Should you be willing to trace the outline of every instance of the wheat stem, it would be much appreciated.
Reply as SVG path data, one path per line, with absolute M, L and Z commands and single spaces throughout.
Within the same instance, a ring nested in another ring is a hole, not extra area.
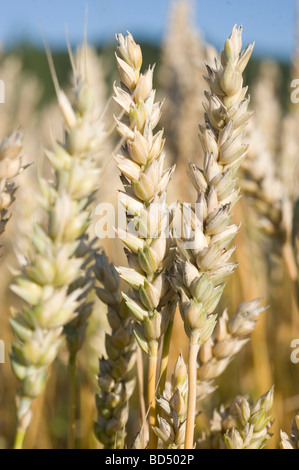
M 289 242 L 286 242 L 283 246 L 283 255 L 284 259 L 290 278 L 292 281 L 295 287 L 295 293 L 297 289 L 298 278 L 298 275 L 296 263 L 292 246 Z
M 155 449 L 157 445 L 157 437 L 153 431 L 153 427 L 156 423 L 156 399 L 155 395 L 156 391 L 156 375 L 157 371 L 158 351 L 158 342 L 154 341 L 150 346 L 150 352 L 148 364 L 148 393 L 149 415 L 149 423 L 150 427 L 149 432 L 149 449 Z
M 144 395 L 144 374 L 143 369 L 142 352 L 140 348 L 138 348 L 137 351 L 136 355 L 137 377 L 138 386 L 139 394 L 140 419 L 141 423 L 140 424 L 144 423 L 144 422 L 146 418 L 146 409 Z
M 169 353 L 171 341 L 172 332 L 173 328 L 173 320 L 172 318 L 169 322 L 167 329 L 164 336 L 163 346 L 162 353 L 160 369 L 160 374 L 161 378 L 159 384 L 159 389 L 161 395 L 165 387 L 167 371 L 168 364 L 169 358 Z
M 23 429 L 20 425 L 17 429 L 15 437 L 14 446 L 13 448 L 16 450 L 17 449 L 21 449 L 23 448 L 23 444 L 26 433 L 26 429 Z
M 282 253 L 283 257 L 287 270 L 289 276 L 291 281 L 291 293 L 290 291 L 291 299 L 292 325 L 295 334 L 298 327 L 299 311 L 299 283 L 298 285 L 299 274 L 297 271 L 296 260 L 295 262 L 294 252 L 290 242 L 287 241 L 282 248 Z
M 198 340 L 198 334 L 193 333 L 190 338 L 189 347 L 188 370 L 188 394 L 187 417 L 186 427 L 185 444 L 185 449 L 193 449 L 194 433 L 195 420 L 196 408 L 196 381 L 197 359 L 198 351 L 199 353 L 200 344 Z
M 69 408 L 70 412 L 69 419 L 69 449 L 75 449 L 75 432 L 76 410 L 76 357 L 76 353 L 69 356 L 69 372 L 70 394 L 70 399 Z
M 32 400 L 27 397 L 18 397 L 17 401 L 18 409 L 18 421 L 14 441 L 14 449 L 22 449 L 27 429 L 31 420 L 32 412 L 30 408 L 31 406 Z

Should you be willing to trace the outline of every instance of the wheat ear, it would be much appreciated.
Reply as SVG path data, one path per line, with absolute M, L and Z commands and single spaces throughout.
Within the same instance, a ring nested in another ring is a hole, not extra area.
M 216 326 L 212 336 L 206 342 L 201 345 L 198 356 L 197 381 L 197 399 L 201 400 L 205 398 L 214 391 L 216 387 L 214 382 L 216 378 L 220 376 L 234 357 L 249 340 L 247 337 L 253 330 L 260 314 L 267 308 L 260 305 L 259 298 L 249 302 L 243 302 L 237 309 L 233 317 L 230 320 L 226 309 L 223 313 L 222 316 L 218 318 Z
M 108 307 L 108 321 L 111 328 L 111 334 L 106 334 L 105 343 L 107 358 L 102 357 L 99 362 L 99 369 L 98 382 L 100 390 L 96 397 L 96 403 L 98 414 L 97 420 L 94 427 L 97 438 L 104 444 L 105 448 L 124 448 L 124 431 L 128 417 L 128 402 L 133 392 L 135 384 L 135 379 L 129 380 L 128 374 L 135 363 L 136 342 L 133 332 L 133 324 L 130 312 L 121 296 L 119 289 L 119 276 L 114 266 L 108 259 L 103 251 L 96 255 L 94 271 L 96 278 L 100 283 L 102 287 L 96 286 L 97 295 Z
M 20 154 L 22 147 L 23 133 L 19 130 L 17 130 L 8 136 L 3 138 L 2 142 L 0 144 L 0 235 L 5 231 L 5 227 L 9 219 L 8 217 L 8 211 L 14 200 L 14 196 L 16 189 L 13 179 L 23 170 L 22 163 L 22 157 Z
M 287 208 L 286 205 L 288 201 L 281 181 L 276 172 L 275 161 L 262 137 L 262 133 L 253 118 L 248 127 L 248 137 L 250 140 L 250 147 L 247 158 L 242 164 L 241 170 L 242 174 L 241 187 L 248 200 L 252 205 L 255 211 L 257 222 L 260 230 L 267 238 L 271 238 L 275 242 L 274 248 L 279 251 L 286 242 L 288 237 L 289 227 L 284 212 Z
M 268 429 L 272 426 L 271 418 L 269 415 L 273 402 L 273 386 L 269 391 L 259 398 L 255 404 L 251 404 L 245 397 L 237 398 L 230 408 L 228 415 L 229 428 L 223 437 L 225 445 L 229 449 L 260 449 L 264 447 L 267 441 L 271 436 Z M 235 418 L 235 423 L 232 422 Z
M 272 245 L 272 249 L 282 257 L 285 263 L 290 278 L 293 283 L 295 300 L 298 305 L 298 269 L 296 263 L 296 250 L 294 240 L 292 240 L 292 217 L 295 220 L 292 213 L 294 209 L 287 187 L 283 186 L 282 182 L 276 171 L 275 162 L 266 145 L 263 140 L 261 132 L 253 121 L 249 127 L 249 136 L 251 144 L 247 159 L 242 165 L 242 172 L 241 187 L 248 200 L 251 204 L 260 232 L 266 240 L 270 240 Z
M 180 310 L 190 342 L 189 353 L 189 365 L 188 406 L 185 447 L 193 448 L 194 425 L 196 402 L 196 361 L 200 345 L 210 337 L 216 324 L 216 315 L 212 314 L 220 300 L 226 279 L 237 265 L 228 261 L 234 249 L 229 246 L 238 229 L 237 225 L 230 225 L 232 207 L 239 198 L 239 189 L 237 185 L 236 173 L 248 150 L 248 146 L 242 143 L 243 132 L 251 115 L 247 110 L 248 98 L 244 98 L 248 89 L 243 87 L 242 74 L 250 57 L 253 48 L 250 44 L 242 53 L 242 29 L 235 26 L 230 37 L 226 41 L 221 56 L 221 62 L 215 59 L 215 68 L 207 67 L 208 75 L 206 79 L 210 87 L 210 92 L 205 94 L 208 102 L 205 106 L 205 124 L 200 127 L 200 139 L 205 153 L 203 170 L 191 163 L 189 176 L 198 193 L 195 211 L 183 204 L 184 213 L 189 230 L 185 230 L 182 239 L 177 239 L 179 257 L 176 266 L 176 275 L 171 278 L 180 295 Z
M 184 448 L 187 405 L 187 390 L 188 386 L 187 367 L 184 361 L 181 352 L 176 362 L 171 379 L 171 382 L 167 382 L 163 394 L 156 400 L 160 410 L 158 417 L 158 424 L 153 429 L 157 436 L 161 439 L 164 449 L 180 449 Z
M 69 355 L 70 389 L 71 393 L 70 402 L 70 421 L 69 444 L 72 449 L 75 445 L 76 381 L 76 369 L 77 355 L 84 342 L 88 319 L 92 313 L 93 303 L 89 294 L 92 290 L 94 282 L 93 268 L 95 252 L 94 241 L 90 239 L 88 232 L 91 222 L 91 206 L 96 192 L 99 188 L 102 170 L 100 170 L 103 145 L 106 136 L 101 117 L 101 111 L 96 95 L 97 90 L 91 85 L 89 77 L 90 67 L 88 63 L 90 51 L 85 42 L 77 51 L 75 56 L 72 60 L 73 72 L 73 90 L 74 96 L 73 109 L 75 118 L 66 141 L 66 149 L 72 156 L 73 167 L 69 174 L 64 176 L 72 181 L 73 173 L 77 173 L 76 177 L 81 180 L 82 192 L 82 205 L 88 216 L 86 228 L 80 239 L 80 243 L 75 255 L 84 259 L 79 275 L 69 288 L 69 294 L 74 290 L 81 289 L 82 293 L 79 298 L 80 304 L 77 309 L 75 318 L 64 327 Z M 70 50 L 71 59 L 72 54 Z
M 90 223 L 90 212 L 88 206 L 91 195 L 98 185 L 100 171 L 94 158 L 103 140 L 103 129 L 94 121 L 85 118 L 92 105 L 93 100 L 91 91 L 79 74 L 76 79 L 74 102 L 74 108 L 64 93 L 55 81 L 59 106 L 65 121 L 66 130 L 64 143 L 54 142 L 52 151 L 46 151 L 46 155 L 53 169 L 54 181 L 48 181 L 38 174 L 42 195 L 39 202 L 48 214 L 48 224 L 46 228 L 36 225 L 31 236 L 31 251 L 28 255 L 28 262 L 17 275 L 11 289 L 27 303 L 20 311 L 12 311 L 11 323 L 16 339 L 12 346 L 11 361 L 12 369 L 21 383 L 18 395 L 18 427 L 16 436 L 15 447 L 22 447 L 24 437 L 31 420 L 31 407 L 33 400 L 43 392 L 48 376 L 48 369 L 56 357 L 63 340 L 63 328 L 78 315 L 78 307 L 85 297 L 84 288 L 73 289 L 73 284 L 81 275 L 81 269 L 86 260 L 85 251 L 81 251 L 82 240 Z
M 299 415 L 297 414 L 293 420 L 292 425 L 291 431 L 291 435 L 289 437 L 286 432 L 282 431 L 280 431 L 280 443 L 279 445 L 281 449 L 285 449 L 287 450 L 294 449 L 298 449 L 299 447 Z
M 197 443 L 197 448 L 224 449 L 260 449 L 264 447 L 267 441 L 271 436 L 269 430 L 272 424 L 271 418 L 269 414 L 273 404 L 273 400 L 274 388 L 272 387 L 269 391 L 262 396 L 254 403 L 244 396 L 237 396 L 229 407 L 225 408 L 222 404 L 220 411 L 214 410 L 213 417 L 210 423 L 210 434 L 208 435 L 204 432 L 202 436 Z
M 125 38 L 120 33 L 117 37 L 119 43 L 118 50 L 121 57 L 116 56 L 121 82 L 121 88 L 115 86 L 115 101 L 121 106 L 124 116 L 122 120 L 117 119 L 117 130 L 124 140 L 122 154 L 115 157 L 119 169 L 122 174 L 124 189 L 119 195 L 120 200 L 127 212 L 127 221 L 132 227 L 126 234 L 119 230 L 118 235 L 123 236 L 130 268 L 118 268 L 120 276 L 133 288 L 129 295 L 122 294 L 135 319 L 134 332 L 139 346 L 149 356 L 148 395 L 150 428 L 155 425 L 155 396 L 159 340 L 164 333 L 171 317 L 174 313 L 173 301 L 169 292 L 173 295 L 165 275 L 165 269 L 171 266 L 170 238 L 165 237 L 168 219 L 168 208 L 165 202 L 165 191 L 174 168 L 164 170 L 163 166 L 165 155 L 163 151 L 163 131 L 152 133 L 159 121 L 162 103 L 154 103 L 155 93 L 152 87 L 153 68 L 149 68 L 144 75 L 140 73 L 142 62 L 142 51 L 129 33 Z M 149 447 L 156 447 L 156 437 L 151 428 Z

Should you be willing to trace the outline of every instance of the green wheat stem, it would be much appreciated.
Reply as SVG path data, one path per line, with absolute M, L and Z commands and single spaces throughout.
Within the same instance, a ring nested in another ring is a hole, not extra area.
M 69 418 L 69 449 L 75 449 L 75 432 L 76 410 L 76 354 L 71 354 L 69 357 L 69 372 L 70 394 L 70 398 L 69 411 L 70 409 Z
M 15 438 L 14 444 L 13 448 L 16 449 L 21 449 L 23 448 L 23 444 L 26 432 L 25 428 L 24 430 L 21 426 L 17 428 Z
M 169 357 L 169 353 L 171 341 L 173 326 L 173 320 L 172 318 L 169 322 L 167 329 L 165 333 L 162 352 L 160 371 L 160 375 L 161 377 L 159 385 L 160 394 L 162 394 L 165 387 Z

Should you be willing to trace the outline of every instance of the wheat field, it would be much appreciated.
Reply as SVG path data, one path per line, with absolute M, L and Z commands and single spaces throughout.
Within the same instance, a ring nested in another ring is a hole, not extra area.
M 29 50 L 0 52 L 0 120 L 1 124 L 0 167 L 0 449 L 164 449 L 299 449 L 299 102 L 299 38 L 291 64 L 254 56 L 255 38 L 243 45 L 246 17 L 242 26 L 232 23 L 219 51 L 204 39 L 193 21 L 194 5 L 190 0 L 172 0 L 162 47 L 151 49 L 132 32 L 115 32 L 110 45 L 98 51 L 85 39 L 74 49 L 66 38 L 66 51 L 62 58 L 46 44 L 35 58 L 39 66 L 30 68 Z

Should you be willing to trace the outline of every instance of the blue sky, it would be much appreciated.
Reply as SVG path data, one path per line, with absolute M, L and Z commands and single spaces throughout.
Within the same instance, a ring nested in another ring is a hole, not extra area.
M 0 40 L 4 45 L 8 46 L 24 38 L 42 46 L 42 34 L 44 33 L 51 47 L 65 47 L 65 28 L 67 23 L 70 37 L 72 44 L 77 44 L 82 38 L 86 4 L 88 7 L 88 39 L 91 44 L 113 42 L 115 33 L 129 30 L 136 38 L 159 42 L 163 37 L 167 23 L 169 7 L 173 0 L 18 0 L 0 0 Z M 195 21 L 203 36 L 217 47 L 221 47 L 224 40 L 229 34 L 234 24 L 242 24 L 244 28 L 243 33 L 244 43 L 255 41 L 255 54 L 289 60 L 294 52 L 296 37 L 296 0 L 194 0 L 196 5 Z

